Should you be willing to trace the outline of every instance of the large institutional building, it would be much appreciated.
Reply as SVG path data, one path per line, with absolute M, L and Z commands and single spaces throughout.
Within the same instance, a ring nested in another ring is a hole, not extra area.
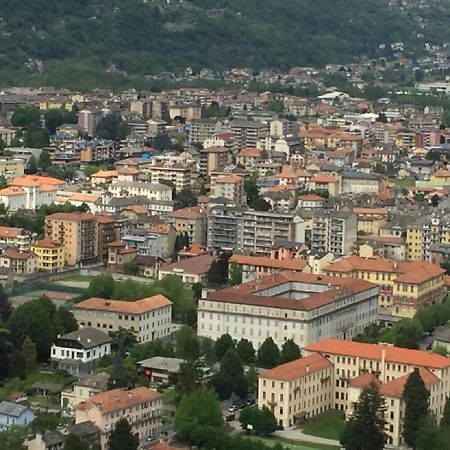
M 432 352 L 399 348 L 384 344 L 369 344 L 337 339 L 324 339 L 305 347 L 305 357 L 263 372 L 259 378 L 259 390 L 258 407 L 266 406 L 272 410 L 280 425 L 289 426 L 331 409 L 345 411 L 348 417 L 351 414 L 363 389 L 372 383 L 377 385 L 381 394 L 385 399 L 387 408 L 385 415 L 389 445 L 398 446 L 403 445 L 402 428 L 404 413 L 404 404 L 402 400 L 403 389 L 410 373 L 417 368 L 430 392 L 430 409 L 435 418 L 440 419 L 449 392 L 450 374 L 450 359 Z
M 222 334 L 227 333 L 237 340 L 247 338 L 257 349 L 270 335 L 279 347 L 288 339 L 292 339 L 302 348 L 323 338 L 337 338 L 350 339 L 362 331 L 369 325 L 377 321 L 377 309 L 378 287 L 368 281 L 349 278 L 330 277 L 290 271 L 286 271 L 275 275 L 265 277 L 240 285 L 210 293 L 206 298 L 198 300 L 198 335 L 217 340 Z

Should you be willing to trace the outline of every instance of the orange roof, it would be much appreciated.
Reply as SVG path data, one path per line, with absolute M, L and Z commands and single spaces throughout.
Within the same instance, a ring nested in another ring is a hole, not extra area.
M 379 379 L 373 374 L 370 372 L 365 372 L 354 378 L 349 381 L 348 386 L 351 387 L 359 388 L 363 388 L 373 383 L 378 385 L 381 383 Z
M 15 238 L 23 233 L 23 229 L 22 228 L 18 228 L 10 227 L 0 226 L 0 237 L 5 238 L 3 237 L 8 237 Z
M 436 177 L 443 177 L 445 178 L 450 177 L 450 171 L 446 169 L 440 169 L 436 171 L 433 176 Z
M 303 195 L 299 195 L 297 198 L 302 201 L 313 201 L 317 202 L 319 201 L 323 202 L 324 200 L 324 198 L 316 194 L 305 194 Z
M 138 169 L 134 167 L 120 167 L 118 168 L 117 169 L 117 173 L 120 175 L 136 175 L 140 173 L 139 169 Z
M 319 354 L 314 354 L 287 363 L 265 371 L 260 374 L 260 378 L 270 379 L 284 381 L 292 381 L 310 374 L 322 371 L 334 366 L 328 359 Z
M 71 221 L 77 221 L 92 220 L 96 218 L 93 214 L 80 212 L 75 212 L 67 213 L 62 212 L 58 213 L 55 213 L 50 215 L 46 217 L 46 220 Z
M 91 176 L 91 178 L 104 178 L 117 177 L 118 175 L 118 174 L 116 170 L 108 170 L 110 171 L 104 170 L 100 170 Z
M 49 238 L 46 238 L 41 240 L 36 241 L 31 244 L 31 247 L 44 248 L 60 248 L 64 245 L 54 241 Z
M 172 305 L 172 302 L 162 295 L 156 295 L 151 297 L 141 299 L 134 301 L 114 300 L 92 297 L 74 305 L 74 310 L 82 309 L 106 311 L 118 313 L 140 314 L 167 306 Z
M 32 257 L 37 257 L 34 253 L 29 251 L 25 252 L 21 252 L 17 250 L 14 248 L 6 248 L 1 255 L 4 258 L 6 258 L 14 260 L 27 260 Z
M 255 158 L 260 157 L 261 153 L 261 150 L 257 148 L 247 147 L 249 148 L 242 148 L 237 156 L 240 157 L 253 157 Z
M 73 193 L 68 199 L 68 201 L 88 202 L 93 202 L 97 201 L 100 197 L 99 195 L 93 194 L 77 193 Z
M 339 181 L 339 179 L 337 177 L 325 174 L 319 173 L 311 177 L 309 181 L 311 182 L 320 183 L 338 183 Z
M 13 178 L 10 183 L 11 186 L 29 187 L 36 186 L 50 185 L 57 186 L 66 184 L 65 181 L 56 178 L 36 175 L 24 175 L 22 176 L 18 176 Z
M 116 389 L 103 392 L 94 395 L 84 402 L 81 402 L 75 406 L 79 410 L 87 410 L 96 407 L 100 410 L 102 415 L 108 414 L 115 411 L 124 410 L 135 406 L 162 398 L 162 394 L 161 394 L 155 390 L 145 387 L 138 387 L 127 391 L 124 389 Z
M 202 208 L 197 206 L 195 207 L 190 207 L 177 210 L 169 214 L 170 217 L 182 219 L 198 219 L 204 217 L 206 211 Z
M 229 175 L 227 176 L 220 176 L 216 179 L 216 183 L 222 183 L 239 184 L 243 182 L 243 177 L 236 175 Z
M 129 210 L 132 211 L 137 214 L 143 214 L 148 215 L 148 210 L 144 207 L 141 205 L 133 205 L 124 209 L 122 212 L 125 211 Z
M 380 215 L 387 216 L 388 213 L 387 208 L 353 208 L 353 213 L 357 215 Z
M 304 269 L 307 264 L 305 260 L 297 258 L 289 260 L 281 259 L 276 259 L 268 257 L 264 257 L 241 255 L 238 254 L 230 256 L 229 263 L 234 263 L 246 265 L 251 265 L 255 266 L 276 268 L 280 269 L 289 270 L 295 270 L 300 271 Z
M 25 191 L 20 187 L 6 187 L 8 188 L 0 189 L 0 196 L 11 196 L 24 195 L 25 193 Z
M 442 369 L 450 366 L 450 358 L 429 351 L 421 350 L 415 350 L 391 346 L 384 344 L 371 344 L 331 338 L 332 339 L 325 339 L 309 345 L 304 349 L 309 352 L 315 352 L 323 354 L 330 354 L 347 356 L 352 357 L 359 357 L 376 361 L 381 361 L 383 352 L 385 352 L 385 361 L 391 363 L 407 364 L 415 366 Z
M 392 380 L 392 381 L 382 384 L 380 388 L 380 392 L 383 396 L 401 398 L 403 394 L 404 388 L 410 374 L 408 374 L 401 377 Z M 419 368 L 420 375 L 424 382 L 427 387 L 440 382 L 440 379 L 426 368 Z

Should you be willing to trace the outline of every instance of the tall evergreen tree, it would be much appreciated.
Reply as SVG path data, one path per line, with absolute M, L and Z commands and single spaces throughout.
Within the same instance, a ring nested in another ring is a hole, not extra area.
M 442 417 L 440 422 L 440 426 L 441 428 L 448 427 L 450 428 L 450 397 L 447 397 L 444 408 Z
M 0 381 L 8 377 L 9 372 L 10 358 L 10 351 L 11 349 L 10 334 L 9 332 L 0 321 Z
M 226 352 L 231 348 L 234 349 L 235 345 L 231 336 L 227 333 L 221 335 L 214 345 L 214 350 L 218 361 L 221 361 Z
M 379 393 L 376 385 L 373 384 L 363 390 L 361 394 L 352 416 L 347 422 L 341 437 L 340 441 L 346 450 L 383 450 L 387 440 L 387 436 L 385 432 L 386 422 L 384 418 L 385 409 L 386 409 L 384 400 Z
M 271 337 L 268 337 L 262 344 L 258 351 L 257 362 L 258 366 L 265 368 L 271 368 L 276 366 L 279 360 L 279 356 L 280 356 L 278 347 L 275 343 Z
M 9 319 L 10 316 L 12 311 L 11 305 L 9 302 L 8 297 L 5 292 L 4 288 L 2 284 L 0 284 L 0 321 L 4 322 L 6 324 Z
M 283 345 L 281 350 L 280 359 L 279 363 L 281 364 L 289 362 L 300 358 L 301 357 L 301 353 L 300 348 L 292 339 L 288 339 Z
M 27 336 L 24 341 L 21 348 L 25 359 L 25 367 L 26 371 L 31 371 L 36 368 L 37 356 L 36 346 L 29 336 Z
M 9 372 L 10 376 L 15 377 L 22 379 L 26 376 L 26 362 L 23 354 L 20 349 L 14 348 L 11 353 L 10 358 L 10 363 Z
M 115 426 L 113 430 L 110 434 L 108 441 L 108 450 L 137 450 L 139 445 L 139 438 L 135 436 L 132 432 L 131 428 L 127 419 L 123 418 L 116 422 Z
M 242 361 L 243 362 L 247 364 L 251 364 L 254 362 L 255 358 L 255 350 L 254 350 L 252 342 L 244 338 L 242 338 L 238 343 L 236 347 L 236 350 L 239 356 Z
M 403 436 L 407 444 L 414 448 L 415 447 L 419 429 L 428 416 L 429 398 L 429 393 L 422 378 L 418 369 L 416 368 L 409 376 L 405 385 L 402 398 L 405 405 L 405 413 L 403 425 Z
M 89 450 L 89 448 L 87 444 L 81 440 L 81 439 L 78 435 L 71 433 L 66 437 L 64 444 L 63 450 Z

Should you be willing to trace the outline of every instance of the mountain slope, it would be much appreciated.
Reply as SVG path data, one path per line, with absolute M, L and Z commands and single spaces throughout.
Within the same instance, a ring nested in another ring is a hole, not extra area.
M 220 68 L 237 66 L 278 67 L 284 68 L 296 65 L 318 65 L 335 62 L 347 62 L 362 55 L 374 56 L 380 53 L 379 44 L 406 41 L 411 49 L 417 45 L 417 11 L 404 9 L 401 1 L 373 0 L 132 0 L 0 0 L 0 84 L 16 73 L 24 74 L 25 66 L 28 72 L 48 67 L 60 61 L 82 62 L 87 65 L 93 64 L 99 67 L 113 67 L 131 74 L 146 74 L 189 67 L 200 67 Z

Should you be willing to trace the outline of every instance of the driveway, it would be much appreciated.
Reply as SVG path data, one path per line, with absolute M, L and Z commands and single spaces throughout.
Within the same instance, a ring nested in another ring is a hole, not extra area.
M 340 443 L 336 440 L 328 439 L 315 436 L 303 433 L 300 429 L 291 428 L 287 428 L 287 429 L 274 432 L 274 435 L 282 438 L 300 441 L 313 443 L 340 447 Z

